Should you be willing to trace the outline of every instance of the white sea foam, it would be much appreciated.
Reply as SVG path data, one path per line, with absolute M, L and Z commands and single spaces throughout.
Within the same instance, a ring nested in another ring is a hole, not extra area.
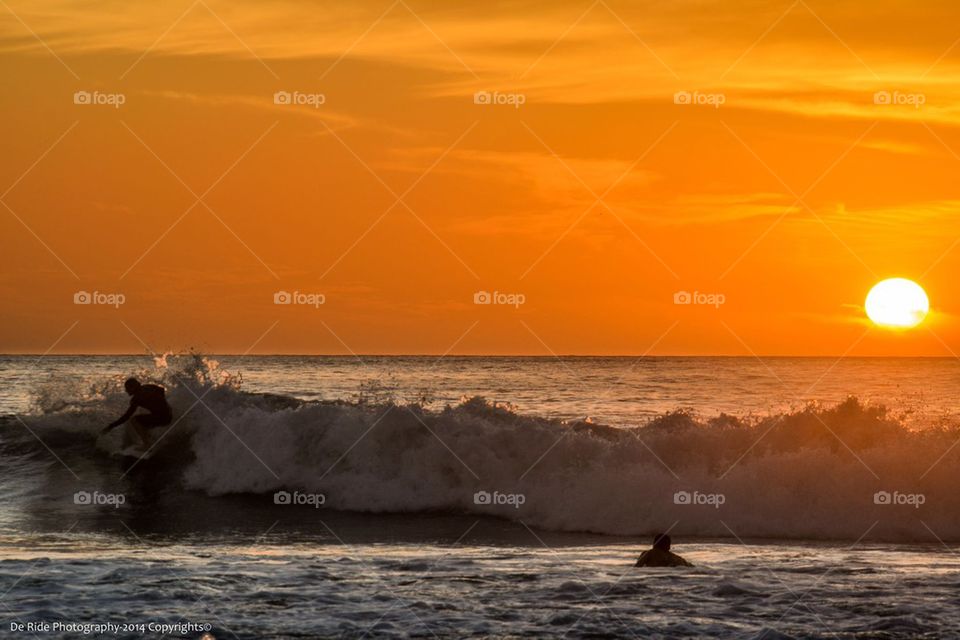
M 668 529 L 679 535 L 813 539 L 877 539 L 923 541 L 960 539 L 960 494 L 955 489 L 959 432 L 954 426 L 914 431 L 879 406 L 866 406 L 853 398 L 832 407 L 811 406 L 794 412 L 747 419 L 723 415 L 706 421 L 686 412 L 666 413 L 638 429 L 616 429 L 586 422 L 563 422 L 522 414 L 476 397 L 439 410 L 388 402 L 305 402 L 286 397 L 242 392 L 238 379 L 221 373 L 213 363 L 198 357 L 142 375 L 163 381 L 179 415 L 192 406 L 174 428 L 165 456 L 180 465 L 183 487 L 215 497 L 230 494 L 262 494 L 267 501 L 278 489 L 324 495 L 324 509 L 405 513 L 437 511 L 495 515 L 545 529 L 638 535 Z M 53 441 L 68 428 L 91 436 L 108 415 L 101 405 L 123 403 L 119 378 L 103 382 L 80 400 L 43 399 L 49 406 L 31 423 Z M 486 500 L 483 495 L 522 496 L 523 500 Z

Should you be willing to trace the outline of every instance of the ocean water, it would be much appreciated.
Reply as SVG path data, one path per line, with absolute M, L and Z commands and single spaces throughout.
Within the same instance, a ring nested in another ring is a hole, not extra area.
M 694 358 L 208 357 L 194 354 L 154 357 L 0 356 L 0 609 L 4 637 L 358 638 L 362 637 L 959 638 L 960 494 L 956 490 L 960 451 L 960 362 L 953 359 Z M 165 385 L 177 422 L 159 437 L 149 460 L 121 459 L 122 429 L 101 437 L 96 432 L 127 406 L 121 383 L 131 373 Z M 697 565 L 691 569 L 634 569 L 631 564 L 656 531 L 669 531 L 676 550 Z

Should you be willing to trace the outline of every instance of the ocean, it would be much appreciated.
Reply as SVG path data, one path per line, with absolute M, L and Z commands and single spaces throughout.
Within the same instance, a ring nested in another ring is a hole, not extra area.
M 4 638 L 361 638 L 365 637 L 504 638 L 959 638 L 960 494 L 956 489 L 960 454 L 960 362 L 950 358 L 645 358 L 212 356 L 183 354 L 160 356 L 1 356 L 0 365 L 0 605 Z M 155 432 L 156 444 L 149 459 L 122 458 L 124 430 L 97 434 L 128 405 L 122 382 L 130 375 L 165 386 L 176 422 Z M 632 565 L 656 532 L 667 532 L 693 569 L 637 569 Z

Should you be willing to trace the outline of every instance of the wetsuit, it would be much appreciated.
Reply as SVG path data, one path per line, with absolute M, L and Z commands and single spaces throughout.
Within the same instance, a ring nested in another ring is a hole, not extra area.
M 145 384 L 140 386 L 131 398 L 131 402 L 127 411 L 118 419 L 109 426 L 113 427 L 122 424 L 129 420 L 140 406 L 150 413 L 137 415 L 135 419 L 141 425 L 148 428 L 168 425 L 172 420 L 172 411 L 166 400 L 164 389 L 158 385 L 150 384 Z
M 690 567 L 694 565 L 675 553 L 654 547 L 642 553 L 635 564 L 636 567 L 670 567 L 683 566 Z

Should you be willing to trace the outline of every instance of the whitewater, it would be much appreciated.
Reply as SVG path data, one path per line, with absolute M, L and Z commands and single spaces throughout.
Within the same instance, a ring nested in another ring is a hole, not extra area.
M 0 501 L 0 590 L 15 619 L 96 623 L 197 621 L 225 637 L 512 636 L 629 637 L 949 637 L 959 629 L 940 604 L 957 604 L 960 496 L 956 490 L 960 428 L 954 396 L 960 365 L 949 359 L 610 359 L 209 357 L 182 353 L 158 358 L 112 357 L 0 358 L 6 389 L 0 400 Z M 123 429 L 101 437 L 97 432 L 127 406 L 121 383 L 129 374 L 165 386 L 176 420 L 148 461 L 119 460 Z M 632 570 L 631 563 L 657 531 L 669 531 L 679 551 L 698 566 L 679 575 Z M 300 606 L 323 607 L 296 625 L 282 615 Z M 65 583 L 76 597 L 68 606 L 53 596 Z M 121 637 L 152 637 L 136 627 Z

